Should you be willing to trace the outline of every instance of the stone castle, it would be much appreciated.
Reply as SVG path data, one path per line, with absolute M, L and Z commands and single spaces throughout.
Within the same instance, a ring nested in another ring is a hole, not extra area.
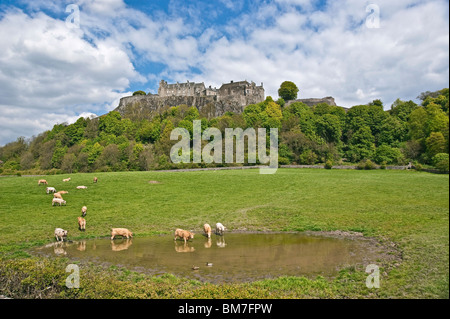
M 158 112 L 165 108 L 179 105 L 196 106 L 200 113 L 209 118 L 221 116 L 229 111 L 235 113 L 242 113 L 244 109 L 247 105 L 259 103 L 265 101 L 265 92 L 262 82 L 260 87 L 253 82 L 243 81 L 226 83 L 221 85 L 219 89 L 205 86 L 204 82 L 200 83 L 190 82 L 169 84 L 166 80 L 161 80 L 157 94 L 140 95 L 124 97 L 120 101 L 119 106 L 113 111 L 117 111 L 123 114 L 132 114 L 136 115 L 143 114 L 150 114 Z M 320 103 L 325 103 L 336 106 L 334 98 L 330 97 L 319 99 L 301 99 L 293 101 L 289 101 L 286 105 L 295 102 L 302 102 L 310 106 Z
M 141 109 L 151 113 L 166 107 L 176 106 L 184 104 L 188 106 L 196 106 L 202 114 L 202 112 L 209 117 L 215 117 L 223 115 L 228 111 L 236 113 L 242 113 L 246 105 L 259 103 L 265 100 L 265 91 L 261 82 L 260 87 L 253 82 L 244 81 L 225 83 L 219 88 L 206 87 L 204 83 L 196 83 L 192 82 L 168 84 L 165 80 L 161 80 L 159 85 L 158 94 L 141 95 L 125 97 L 121 99 L 119 105 L 115 110 L 123 114 L 130 108 L 137 110 Z

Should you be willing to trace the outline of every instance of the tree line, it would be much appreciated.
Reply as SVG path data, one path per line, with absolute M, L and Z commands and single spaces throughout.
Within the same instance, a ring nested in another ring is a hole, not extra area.
M 163 108 L 159 113 L 129 116 L 114 111 L 97 118 L 80 118 L 73 124 L 57 124 L 51 129 L 29 139 L 22 137 L 0 148 L 0 174 L 31 173 L 67 173 L 78 172 L 142 170 L 215 166 L 222 166 L 228 164 L 172 164 L 169 157 L 171 147 L 176 141 L 170 141 L 170 132 L 177 127 L 185 128 L 192 134 L 193 120 L 201 120 L 202 128 L 216 127 L 224 134 L 225 128 L 279 128 L 279 164 L 307 164 L 332 163 L 332 165 L 370 161 L 380 165 L 404 165 L 412 161 L 417 167 L 435 167 L 443 171 L 448 171 L 449 163 L 449 88 L 433 92 L 423 92 L 418 98 L 421 104 L 397 99 L 386 112 L 381 100 L 375 100 L 365 105 L 356 105 L 348 109 L 323 103 L 311 107 L 299 102 L 286 104 L 283 97 L 275 101 L 269 96 L 263 102 L 246 106 L 242 114 L 227 112 L 223 116 L 209 118 L 199 112 L 197 108 L 184 105 Z

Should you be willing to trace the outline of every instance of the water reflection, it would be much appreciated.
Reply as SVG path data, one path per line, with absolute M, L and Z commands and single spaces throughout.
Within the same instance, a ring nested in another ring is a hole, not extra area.
M 132 244 L 132 238 L 126 238 L 128 239 L 117 240 L 119 241 L 111 240 L 111 247 L 112 251 L 122 251 L 128 249 Z
M 35 253 L 47 256 L 64 256 L 70 258 L 95 262 L 107 265 L 118 265 L 152 274 L 170 273 L 203 281 L 218 282 L 248 281 L 287 275 L 333 275 L 342 267 L 359 264 L 369 264 L 365 261 L 373 261 L 377 259 L 376 253 L 373 248 L 358 241 L 307 235 L 295 233 L 257 234 L 227 233 L 226 236 L 213 235 L 212 238 L 200 237 L 186 243 L 179 241 L 173 241 L 172 235 L 127 239 L 94 239 L 69 242 L 56 242 L 34 250 Z M 198 270 L 192 272 L 192 266 L 199 266 Z M 215 266 L 205 266 L 210 262 Z

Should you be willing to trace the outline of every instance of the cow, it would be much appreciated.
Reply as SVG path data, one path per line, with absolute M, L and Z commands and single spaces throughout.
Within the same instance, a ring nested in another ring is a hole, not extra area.
M 68 194 L 70 192 L 66 191 L 62 190 L 64 191 L 59 191 L 56 193 L 62 194 L 60 195 L 64 194 Z
M 82 216 L 83 217 L 85 217 L 87 213 L 87 207 L 85 206 L 83 206 L 81 210 Z
M 68 179 L 63 179 L 63 182 L 68 182 L 72 179 L 70 178 L 66 178 Z
M 78 186 L 75 188 L 80 189 L 87 189 L 87 186 Z
M 211 227 L 210 225 L 206 223 L 205 225 L 204 223 L 204 233 L 208 236 L 206 237 L 211 238 Z
M 65 237 L 66 239 L 67 237 L 68 231 L 61 228 L 55 228 L 55 230 L 54 234 L 57 241 L 63 241 Z
M 59 193 L 55 193 L 53 194 L 54 198 L 56 198 L 63 199 L 61 194 Z
M 81 231 L 85 231 L 86 224 L 86 220 L 84 218 L 80 217 L 78 217 L 78 223 L 80 232 Z
M 125 237 L 128 239 L 133 237 L 133 233 L 127 229 L 125 228 L 112 228 L 111 235 L 111 239 L 112 241 L 115 237 L 116 236 L 120 236 Z
M 98 178 L 96 177 L 94 177 L 93 182 L 96 183 L 98 182 Z
M 47 194 L 54 193 L 56 192 L 56 189 L 53 187 L 48 187 L 47 186 L 46 191 Z
M 48 185 L 48 182 L 44 179 L 40 179 L 38 182 L 38 186 L 42 184 Z
M 64 205 L 66 205 L 66 201 L 62 199 L 58 198 L 53 198 L 52 201 L 52 206 L 55 206 L 53 205 L 58 204 L 59 206 Z
M 176 229 L 174 235 L 174 239 L 176 242 L 177 238 L 181 238 L 184 240 L 185 244 L 189 239 L 193 239 L 195 234 L 185 230 L 180 229 Z
M 217 223 L 216 226 L 216 234 L 224 235 L 223 234 L 223 233 L 226 229 L 226 228 L 223 224 L 219 223 Z

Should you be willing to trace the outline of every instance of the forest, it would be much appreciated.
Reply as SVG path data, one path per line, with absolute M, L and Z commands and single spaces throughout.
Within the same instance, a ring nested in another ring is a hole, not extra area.
M 219 128 L 223 135 L 225 128 L 279 128 L 279 165 L 296 164 L 318 164 L 339 165 L 369 163 L 383 167 L 387 165 L 404 165 L 412 162 L 417 169 L 432 167 L 442 171 L 449 171 L 449 88 L 434 92 L 423 92 L 418 97 L 419 103 L 397 99 L 386 111 L 382 100 L 375 100 L 365 105 L 355 105 L 348 109 L 323 103 L 310 107 L 300 102 L 286 104 L 282 98 L 274 101 L 270 96 L 263 102 L 246 106 L 242 114 L 228 112 L 222 116 L 209 118 L 195 107 L 183 105 L 163 108 L 157 113 L 137 115 L 130 111 L 122 115 L 113 111 L 96 118 L 80 118 L 73 124 L 56 124 L 52 129 L 27 139 L 22 137 L 0 148 L 0 174 L 6 175 L 74 173 L 78 172 L 141 171 L 159 169 L 190 168 L 235 165 L 239 164 L 171 163 L 169 156 L 171 147 L 176 141 L 170 141 L 170 132 L 177 127 L 186 128 L 192 134 L 193 120 L 201 120 L 202 130 L 211 127 Z M 246 163 L 238 165 L 258 165 Z

